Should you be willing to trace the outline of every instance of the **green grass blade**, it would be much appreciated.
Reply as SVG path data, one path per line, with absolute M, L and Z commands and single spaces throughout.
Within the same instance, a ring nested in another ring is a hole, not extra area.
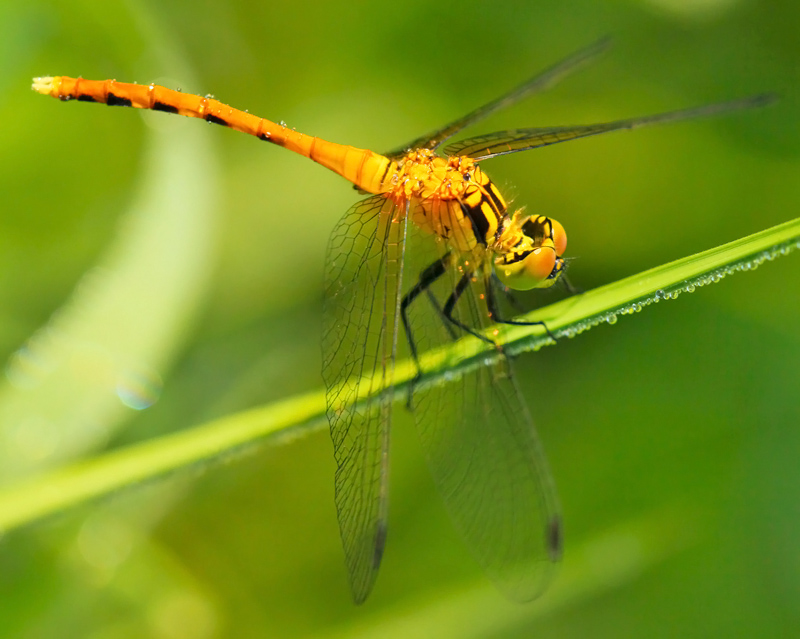
M 325 393 L 320 391 L 220 419 L 177 433 L 87 459 L 3 488 L 0 492 L 0 531 L 5 531 L 52 515 L 83 502 L 181 470 L 221 460 L 261 442 L 281 443 L 324 425 Z M 544 320 L 557 337 L 571 337 L 602 323 L 614 324 L 620 315 L 631 314 L 661 300 L 674 299 L 682 292 L 690 292 L 701 286 L 718 281 L 730 274 L 750 270 L 800 247 L 800 218 L 718 247 L 653 269 L 551 305 L 525 317 L 530 321 Z M 439 383 L 457 376 L 459 372 L 480 364 L 497 352 L 475 338 L 465 339 L 423 356 L 423 365 L 427 372 L 423 383 Z M 540 326 L 525 326 L 508 331 L 504 349 L 514 354 L 538 348 L 552 342 Z M 395 378 L 400 394 L 416 372 L 411 361 L 398 362 Z
M 683 292 L 692 292 L 703 286 L 717 282 L 734 273 L 753 270 L 762 264 L 788 254 L 800 246 L 800 218 L 798 218 L 712 249 L 671 262 L 590 291 L 557 302 L 518 318 L 532 322 L 543 321 L 556 339 L 570 338 L 601 324 L 615 324 L 620 316 L 632 314 L 660 301 L 675 299 Z M 451 346 L 426 354 L 422 359 L 423 368 L 427 371 L 426 380 L 434 382 L 480 364 L 488 357 L 492 357 L 492 351 L 477 339 L 468 338 L 458 347 Z M 504 333 L 503 345 L 506 353 L 513 355 L 554 344 L 543 326 L 511 326 Z M 415 370 L 411 362 L 405 362 L 396 369 L 395 380 L 399 385 L 413 378 Z
M 274 403 L 266 407 L 239 413 L 186 430 L 74 463 L 0 490 L 0 532 L 49 516 L 69 507 L 109 493 L 184 469 L 195 467 L 210 461 L 221 461 L 270 436 L 282 435 L 280 441 L 287 441 L 294 435 L 322 425 L 325 402 L 324 393 L 320 392 Z

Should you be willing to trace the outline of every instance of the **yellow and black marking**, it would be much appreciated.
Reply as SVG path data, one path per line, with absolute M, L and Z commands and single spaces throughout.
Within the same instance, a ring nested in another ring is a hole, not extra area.
M 548 218 L 544 216 L 539 216 L 535 218 L 530 217 L 521 225 L 521 229 L 526 237 L 532 240 L 534 246 L 542 246 L 546 240 L 553 240 L 554 234 L 554 229 L 552 221 Z
M 465 217 L 469 220 L 477 243 L 485 247 L 493 240 L 498 227 L 499 215 L 478 187 L 474 185 L 466 189 L 464 199 L 458 202 Z
M 471 223 L 477 242 L 484 247 L 494 244 L 501 230 L 503 221 L 507 214 L 507 206 L 497 189 L 488 177 L 478 167 L 474 167 L 473 172 L 464 176 L 470 181 L 464 192 L 464 196 L 459 202 L 463 213 Z

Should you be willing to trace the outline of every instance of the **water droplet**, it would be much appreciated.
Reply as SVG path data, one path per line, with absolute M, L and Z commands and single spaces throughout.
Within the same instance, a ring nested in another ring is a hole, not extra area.
M 123 374 L 116 386 L 116 393 L 122 403 L 130 408 L 137 410 L 143 410 L 153 405 L 159 398 L 162 388 L 162 381 L 159 375 L 154 371 L 128 371 Z
M 37 386 L 56 368 L 56 364 L 49 354 L 52 350 L 54 340 L 57 336 L 53 329 L 45 327 L 30 337 L 26 344 L 21 347 L 10 357 L 5 370 L 6 377 L 11 384 L 19 388 L 32 388 Z

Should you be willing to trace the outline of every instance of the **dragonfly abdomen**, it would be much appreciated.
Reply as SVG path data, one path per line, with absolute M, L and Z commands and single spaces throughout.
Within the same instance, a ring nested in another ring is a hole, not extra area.
M 232 107 L 211 97 L 185 93 L 154 84 L 144 85 L 106 80 L 101 81 L 63 76 L 35 78 L 33 88 L 37 91 L 65 101 L 73 100 L 159 111 L 198 118 L 243 132 L 288 149 L 315 161 L 344 177 L 365 192 L 376 193 L 386 191 L 383 182 L 391 173 L 392 162 L 387 158 L 371 151 L 334 143 L 298 132 L 286 126 Z

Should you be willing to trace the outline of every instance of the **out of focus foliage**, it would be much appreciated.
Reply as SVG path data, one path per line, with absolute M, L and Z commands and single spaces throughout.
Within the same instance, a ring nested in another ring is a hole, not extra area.
M 390 149 L 467 111 L 600 36 L 612 34 L 616 45 L 601 61 L 548 93 L 481 124 L 479 130 L 592 122 L 694 105 L 773 90 L 782 101 L 768 110 L 571 143 L 485 162 L 484 167 L 517 205 L 558 218 L 570 234 L 570 279 L 584 290 L 797 217 L 800 158 L 800 6 L 743 0 L 656 0 L 622 3 L 367 3 L 100 3 L 0 3 L 0 80 L 3 133 L 0 139 L 0 346 L 9 366 L 0 390 L 0 477 L 7 486 L 42 470 L 320 387 L 321 275 L 327 234 L 357 195 L 343 180 L 300 157 L 199 121 L 77 103 L 62 105 L 29 92 L 30 77 L 49 73 L 159 83 L 215 97 L 327 139 L 381 151 Z M 566 526 L 566 558 L 551 591 L 531 606 L 512 606 L 493 590 L 453 533 L 429 479 L 408 417 L 401 414 L 394 431 L 389 543 L 376 591 L 361 609 L 350 603 L 333 506 L 333 458 L 326 433 L 248 452 L 220 466 L 170 478 L 0 537 L 0 628 L 4 637 L 182 638 L 300 636 L 462 637 L 783 636 L 800 625 L 799 466 L 800 264 L 794 256 L 518 360 L 516 367 L 559 486 Z

